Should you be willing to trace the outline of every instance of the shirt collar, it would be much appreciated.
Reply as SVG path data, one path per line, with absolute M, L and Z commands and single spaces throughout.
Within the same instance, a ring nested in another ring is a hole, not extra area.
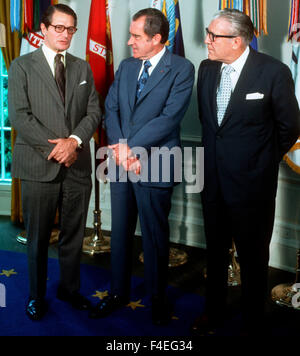
M 247 59 L 250 52 L 249 46 L 247 46 L 247 47 L 240 57 L 232 63 L 229 65 L 234 68 L 235 71 L 239 74 L 240 74 Z M 222 70 L 225 65 L 227 64 L 223 63 L 221 69 Z
M 54 59 L 57 54 L 58 53 L 54 51 L 48 47 L 44 44 L 42 45 L 42 49 L 45 55 L 48 62 L 51 67 L 54 66 Z M 63 56 L 61 59 L 64 65 L 66 65 L 66 59 L 65 61 L 66 51 L 64 51 L 59 53 Z
M 165 45 L 162 50 L 155 55 L 149 59 L 150 63 L 151 63 L 151 67 L 149 67 L 153 70 L 154 68 L 158 63 L 164 54 L 166 50 L 166 49 Z M 143 60 L 143 65 L 145 61 L 146 60 Z

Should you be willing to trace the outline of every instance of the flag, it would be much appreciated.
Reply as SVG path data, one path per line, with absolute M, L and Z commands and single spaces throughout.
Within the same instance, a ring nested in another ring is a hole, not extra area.
M 267 0 L 219 0 L 219 9 L 222 10 L 226 8 L 235 9 L 243 12 L 248 15 L 253 23 L 255 30 L 255 34 L 252 41 L 250 45 L 253 49 L 258 50 L 258 43 L 257 38 L 263 33 L 268 36 L 267 27 Z
M 299 43 L 295 43 L 297 44 L 293 44 L 292 53 L 291 67 L 290 67 L 294 81 L 295 85 L 295 94 L 299 104 L 300 106 L 300 48 Z M 296 143 L 284 157 L 284 159 L 291 168 L 296 172 L 300 174 L 300 137 L 299 137 Z
M 155 8 L 161 11 L 162 10 L 163 0 L 150 0 L 150 7 Z
M 183 40 L 181 23 L 179 5 L 179 0 L 151 0 L 150 7 L 155 8 L 162 11 L 167 18 L 170 26 L 169 33 L 168 42 L 167 40 L 166 46 L 170 52 L 184 57 L 185 56 Z
M 18 31 L 20 30 L 20 17 L 21 5 L 21 0 L 10 0 L 10 16 L 11 28 L 11 32 Z
M 23 26 L 22 33 L 27 33 L 33 29 L 34 18 L 33 17 L 33 4 L 34 6 L 33 0 L 23 0 Z
M 255 28 L 256 37 L 259 37 L 263 33 L 268 36 L 267 25 L 267 0 L 219 0 L 219 9 L 223 9 L 227 8 L 240 10 L 250 17 L 252 21 Z
M 300 1 L 298 0 L 291 0 L 290 5 L 289 27 L 288 34 L 288 40 L 294 39 L 294 40 L 298 42 L 299 41 L 300 33 L 300 26 L 299 22 L 300 8 Z
M 174 0 L 164 0 L 162 12 L 164 13 L 168 20 L 169 24 L 169 35 L 167 43 L 168 50 L 173 53 L 174 47 L 176 26 L 175 9 L 175 5 Z
M 104 102 L 110 86 L 114 79 L 113 57 L 112 46 L 111 30 L 109 14 L 108 0 L 92 0 L 91 4 L 87 39 L 86 50 L 86 58 L 90 65 L 94 76 L 95 86 L 99 96 L 102 112 L 104 112 Z M 96 132 L 95 137 L 95 141 L 101 147 L 106 145 L 106 138 L 104 130 L 104 123 L 102 117 L 101 130 L 100 129 L 101 137 L 99 137 L 99 132 Z
M 29 32 L 26 36 L 22 38 L 20 53 L 20 55 L 24 55 L 28 53 L 32 52 L 37 49 L 43 44 L 44 40 L 44 38 L 41 32 Z
M 290 67 L 295 85 L 295 93 L 299 106 L 300 104 L 300 43 L 300 27 L 299 23 L 300 7 L 300 0 L 291 0 L 290 5 L 290 12 L 288 34 L 288 40 L 293 40 L 292 49 L 292 56 L 291 63 Z M 296 172 L 300 174 L 300 136 L 296 143 L 284 157 L 284 159 L 291 168 Z
M 223 9 L 227 8 L 232 9 L 236 9 L 240 11 L 243 11 L 243 0 L 219 0 L 219 9 Z
M 33 30 L 37 31 L 39 30 L 40 18 L 40 0 L 34 0 L 33 15 Z
M 39 7 L 39 18 L 41 21 L 42 16 L 47 9 L 52 3 L 53 5 L 53 1 L 49 0 L 40 0 Z
M 176 27 L 175 40 L 174 49 L 173 53 L 174 53 L 183 57 L 185 57 L 185 53 L 184 48 L 182 30 L 181 21 L 180 17 L 179 0 L 176 0 L 175 3 L 175 9 Z
M 0 24 L 0 47 L 6 47 L 6 32 L 5 25 L 1 23 Z

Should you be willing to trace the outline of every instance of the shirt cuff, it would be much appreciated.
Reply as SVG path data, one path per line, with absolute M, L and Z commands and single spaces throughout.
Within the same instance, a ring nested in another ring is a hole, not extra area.
M 82 145 L 82 141 L 78 136 L 74 135 L 70 135 L 69 138 L 74 138 L 78 143 L 78 147 L 81 147 Z

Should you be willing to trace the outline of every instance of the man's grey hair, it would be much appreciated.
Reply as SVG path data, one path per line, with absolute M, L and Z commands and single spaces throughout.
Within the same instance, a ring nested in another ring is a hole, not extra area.
M 238 36 L 242 38 L 245 44 L 245 45 L 249 45 L 253 39 L 254 33 L 254 27 L 252 22 L 249 16 L 242 12 L 238 10 L 234 9 L 225 9 L 219 11 L 214 15 L 213 20 L 220 18 L 227 20 L 232 26 L 232 32 L 230 35 Z

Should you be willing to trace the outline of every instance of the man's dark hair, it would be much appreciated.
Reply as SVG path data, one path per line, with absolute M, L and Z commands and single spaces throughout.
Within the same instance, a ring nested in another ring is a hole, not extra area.
M 151 38 L 156 34 L 160 34 L 161 36 L 161 43 L 166 43 L 168 39 L 169 33 L 169 23 L 167 19 L 162 12 L 154 8 L 147 8 L 139 11 L 133 16 L 132 20 L 135 21 L 144 16 L 146 17 L 145 22 L 144 28 L 144 32 Z
M 76 28 L 77 24 L 77 16 L 75 12 L 67 5 L 63 4 L 58 4 L 54 5 L 50 5 L 47 9 L 42 16 L 41 21 L 46 27 L 47 28 L 48 28 L 52 21 L 52 17 L 55 11 L 58 11 L 64 13 L 73 17 L 74 19 L 74 25 Z

